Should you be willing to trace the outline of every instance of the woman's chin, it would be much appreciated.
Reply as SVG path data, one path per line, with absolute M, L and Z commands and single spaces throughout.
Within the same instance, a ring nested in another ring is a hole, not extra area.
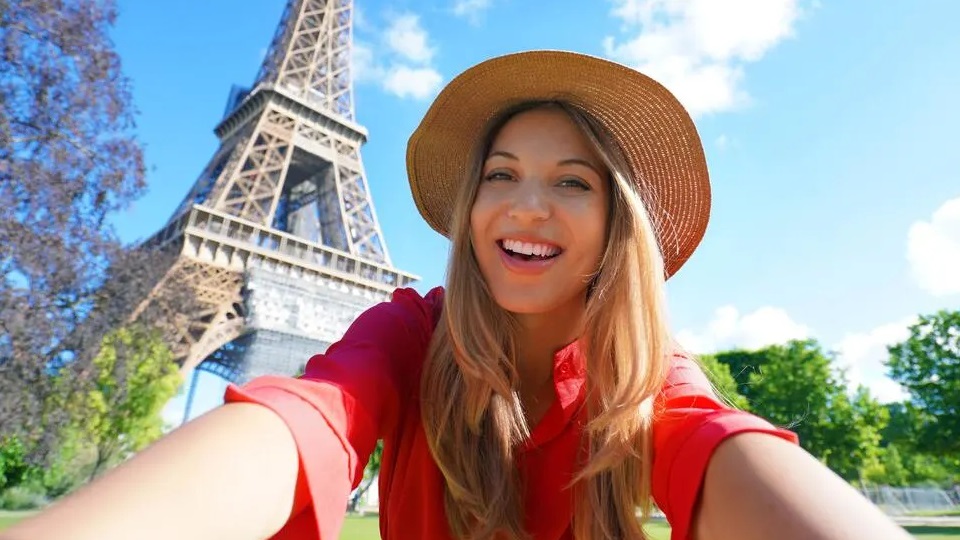
M 570 305 L 577 295 L 559 295 L 555 290 L 551 291 L 547 290 L 542 291 L 537 288 L 528 287 L 524 289 L 505 291 L 494 291 L 494 299 L 500 308 L 515 315 L 524 316 L 549 315 L 553 314 L 566 316 Z M 585 291 L 581 295 L 585 300 Z M 578 304 L 584 305 L 583 301 Z

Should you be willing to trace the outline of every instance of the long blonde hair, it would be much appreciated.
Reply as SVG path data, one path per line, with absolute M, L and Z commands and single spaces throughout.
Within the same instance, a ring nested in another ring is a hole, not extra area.
M 487 153 L 497 132 L 517 113 L 541 107 L 559 108 L 571 118 L 605 162 L 610 172 L 610 212 L 606 248 L 588 295 L 581 341 L 587 364 L 585 446 L 588 458 L 570 486 L 575 490 L 573 528 L 576 539 L 644 539 L 637 508 L 646 519 L 651 501 L 652 401 L 665 379 L 668 339 L 663 304 L 664 267 L 654 231 L 640 191 L 616 142 L 589 114 L 565 102 L 530 102 L 507 110 L 489 124 L 475 149 L 454 209 L 451 230 L 452 247 L 443 312 L 432 341 L 422 377 L 421 398 L 422 419 L 430 450 L 445 480 L 445 508 L 451 531 L 457 538 L 524 538 L 522 493 L 515 459 L 519 446 L 530 433 L 516 394 L 518 378 L 515 362 L 516 319 L 497 305 L 483 279 L 471 245 L 470 215 Z

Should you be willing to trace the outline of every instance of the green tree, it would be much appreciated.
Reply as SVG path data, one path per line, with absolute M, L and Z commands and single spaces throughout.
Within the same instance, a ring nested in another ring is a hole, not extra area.
M 923 485 L 945 487 L 953 486 L 960 482 L 960 463 L 957 459 L 946 456 L 934 455 L 927 453 L 913 452 L 903 456 L 904 466 L 908 473 L 909 485 L 919 486 Z
M 174 253 L 162 254 L 123 245 L 109 219 L 138 199 L 146 188 L 142 151 L 135 135 L 135 115 L 130 86 L 110 35 L 117 17 L 116 0 L 0 0 L 0 203 L 0 434 L 18 437 L 31 465 L 49 469 L 65 444 L 58 439 L 71 419 L 63 402 L 84 389 L 103 336 L 124 323 L 176 257 Z M 165 298 L 149 314 L 167 318 L 167 313 L 189 313 Z M 189 287 L 177 294 L 189 294 Z
M 896 444 L 880 448 L 878 455 L 879 458 L 877 462 L 865 468 L 864 475 L 864 479 L 871 484 L 899 487 L 911 485 L 910 471 L 908 471 L 904 464 L 904 460 Z
M 5 436 L 0 439 L 0 491 L 7 487 L 12 487 L 17 486 L 27 481 L 36 472 L 36 468 L 31 466 L 26 460 L 27 454 L 26 450 L 22 442 L 16 436 Z
M 379 474 L 382 462 L 383 444 L 383 440 L 378 440 L 365 468 L 363 478 L 350 501 L 348 510 L 352 512 L 356 511 L 360 501 L 376 480 Z
M 957 455 L 935 453 L 931 454 L 924 442 L 927 426 L 936 426 L 936 419 L 910 402 L 885 404 L 890 418 L 888 423 L 881 433 L 882 460 L 885 468 L 883 479 L 870 479 L 876 483 L 896 486 L 915 485 L 928 485 L 947 486 L 954 485 L 960 478 L 960 460 Z M 898 459 L 899 465 L 895 464 Z
M 886 410 L 862 388 L 851 397 L 847 395 L 847 384 L 834 368 L 832 356 L 813 340 L 795 340 L 782 345 L 775 345 L 753 351 L 737 350 L 717 353 L 717 360 L 727 366 L 736 383 L 737 391 L 747 399 L 751 411 L 779 426 L 785 427 L 797 433 L 804 448 L 846 479 L 858 480 L 865 469 L 875 466 L 879 458 L 877 447 L 880 440 L 880 432 L 886 425 Z
M 881 446 L 895 445 L 902 450 L 911 452 L 923 449 L 918 439 L 922 433 L 926 423 L 933 421 L 925 412 L 909 402 L 896 402 L 885 405 L 888 412 L 889 422 L 882 432 Z
M 830 360 L 814 341 L 793 341 L 783 345 L 775 345 L 752 351 L 737 350 L 717 353 L 717 359 L 728 366 L 732 375 L 737 382 L 738 392 L 746 398 L 749 403 L 751 410 L 775 424 L 792 430 L 797 433 L 804 448 L 820 458 L 828 447 L 824 438 L 830 399 L 838 385 L 830 368 Z
M 837 388 L 829 398 L 827 422 L 822 426 L 825 448 L 821 449 L 823 453 L 820 457 L 839 475 L 849 480 L 864 480 L 864 472 L 879 464 L 881 459 L 880 450 L 881 432 L 888 420 L 888 412 L 878 401 L 871 396 L 866 388 L 860 386 L 851 400 L 842 388 Z
M 715 355 L 704 354 L 697 357 L 698 362 L 719 395 L 729 404 L 741 410 L 749 410 L 749 404 L 747 399 L 739 393 L 737 383 L 730 372 L 730 368 L 725 364 L 719 361 Z
M 929 315 L 920 316 L 918 322 L 910 327 L 910 336 L 902 343 L 889 347 L 890 357 L 887 364 L 891 378 L 898 382 L 909 392 L 912 405 L 923 412 L 918 440 L 927 451 L 944 456 L 960 456 L 960 311 L 944 311 Z
M 27 446 L 28 453 L 46 453 L 56 444 L 49 437 L 62 419 L 54 411 L 40 412 L 50 390 L 49 363 L 73 359 L 84 352 L 70 337 L 91 309 L 94 286 L 120 245 L 106 218 L 138 197 L 145 189 L 142 152 L 132 133 L 134 122 L 129 83 L 122 73 L 119 59 L 109 35 L 117 13 L 113 0 L 0 0 L 0 153 L 0 357 L 0 433 L 19 435 Z M 84 374 L 81 366 L 73 375 L 76 380 Z
M 169 349 L 158 333 L 139 326 L 119 328 L 106 336 L 93 364 L 94 371 L 90 387 L 74 402 L 75 423 L 68 429 L 76 429 L 92 452 L 91 479 L 130 454 L 140 450 L 162 436 L 163 425 L 161 411 L 168 400 L 175 395 L 181 379 Z

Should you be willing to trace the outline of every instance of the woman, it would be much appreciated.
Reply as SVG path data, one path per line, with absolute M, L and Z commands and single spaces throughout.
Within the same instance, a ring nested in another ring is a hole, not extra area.
M 180 429 L 97 482 L 1 537 L 7 539 L 86 538 L 337 538 L 348 496 L 379 437 L 385 441 L 380 481 L 382 534 L 386 538 L 644 538 L 637 513 L 646 514 L 652 501 L 668 516 L 675 539 L 909 538 L 891 521 L 796 445 L 795 435 L 721 403 L 695 363 L 670 341 L 662 296 L 664 284 L 688 259 L 703 236 L 709 215 L 710 189 L 700 139 L 687 113 L 665 88 L 633 70 L 599 59 L 566 52 L 536 51 L 491 59 L 461 74 L 443 90 L 410 140 L 407 157 L 412 194 L 427 223 L 453 241 L 447 287 L 422 296 L 408 289 L 361 315 L 340 341 L 310 361 L 302 378 L 265 377 L 227 391 L 227 404 Z

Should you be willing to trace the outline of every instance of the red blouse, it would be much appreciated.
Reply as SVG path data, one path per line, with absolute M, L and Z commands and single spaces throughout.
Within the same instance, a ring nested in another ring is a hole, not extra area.
M 379 438 L 385 440 L 379 481 L 381 538 L 451 539 L 444 512 L 442 475 L 432 460 L 421 423 L 418 395 L 421 367 L 442 306 L 443 289 L 437 287 L 423 297 L 410 288 L 396 291 L 391 299 L 364 312 L 326 353 L 311 358 L 301 379 L 265 375 L 241 387 L 231 385 L 225 393 L 226 402 L 254 402 L 267 406 L 283 418 L 295 438 L 300 458 L 300 479 L 290 520 L 274 538 L 278 540 L 338 539 L 349 494 L 359 483 L 369 456 Z M 737 432 L 767 432 L 796 443 L 796 436 L 748 413 L 726 407 L 718 399 L 695 361 L 678 354 L 671 359 L 671 369 L 659 400 L 664 410 L 654 421 L 653 498 L 672 526 L 672 540 L 687 540 L 694 506 L 709 457 L 721 441 Z M 575 342 L 556 353 L 554 367 L 555 402 L 534 429 L 517 462 L 525 485 L 525 527 L 534 539 L 571 539 L 572 498 L 565 486 L 575 473 L 582 425 L 581 404 L 584 398 L 584 361 Z

